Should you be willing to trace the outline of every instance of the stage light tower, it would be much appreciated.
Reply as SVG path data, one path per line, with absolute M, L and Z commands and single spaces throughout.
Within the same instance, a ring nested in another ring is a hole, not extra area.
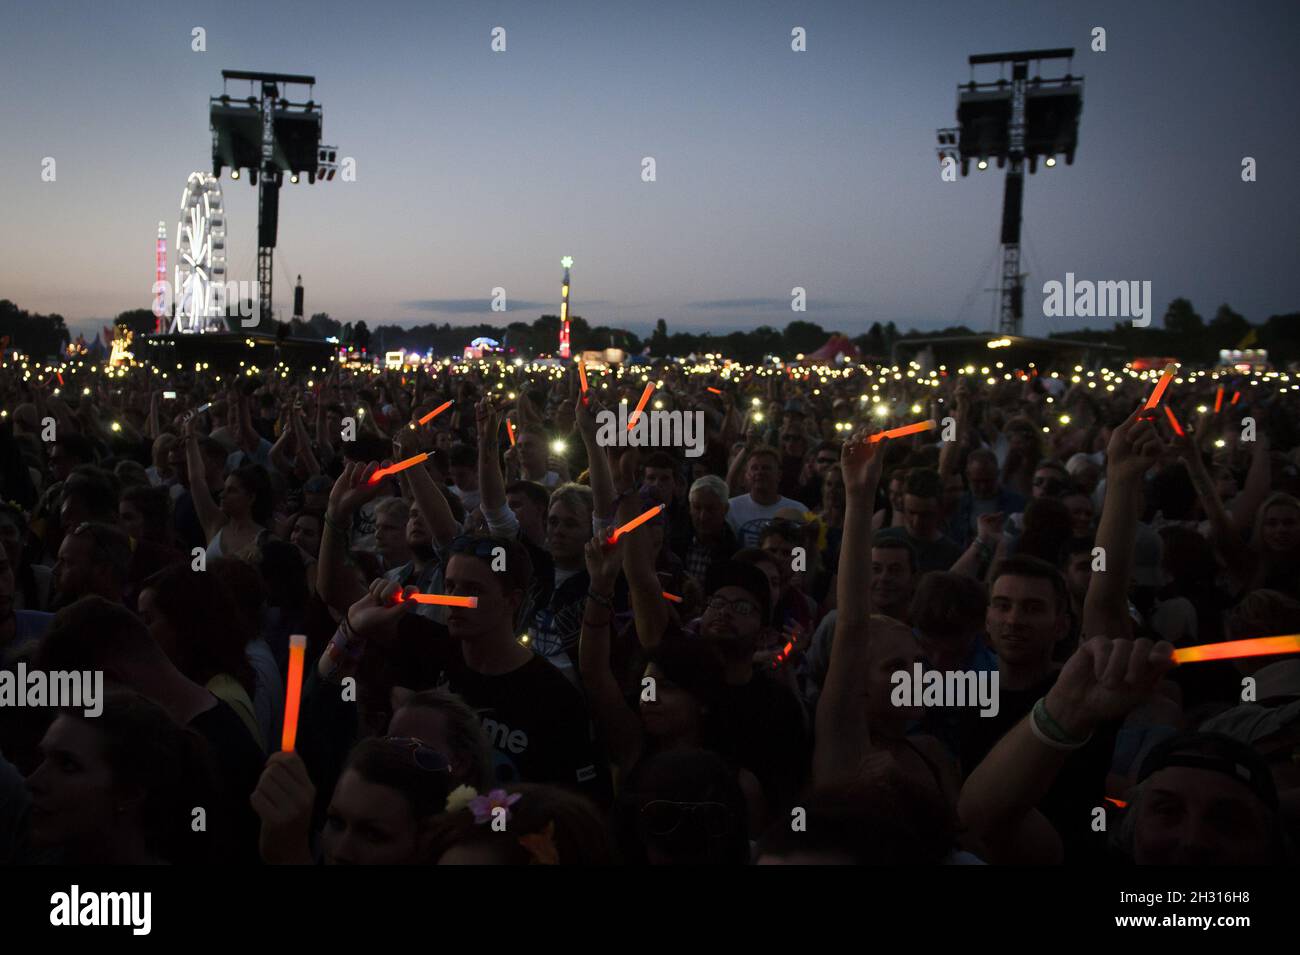
M 231 167 L 231 179 L 239 179 L 241 169 L 249 169 L 249 183 L 259 188 L 258 219 L 258 279 L 261 325 L 268 326 L 272 319 L 272 264 L 278 229 L 279 190 L 286 172 L 295 184 L 303 172 L 313 184 L 319 176 L 333 179 L 335 148 L 321 145 L 322 107 L 310 98 L 316 79 L 310 76 L 223 70 L 223 95 L 210 99 L 210 120 L 213 137 L 213 172 L 218 178 L 223 167 Z M 251 95 L 242 100 L 231 98 L 224 89 L 228 80 L 244 80 L 260 85 L 261 99 Z M 293 103 L 280 93 L 280 86 L 307 85 L 310 94 L 306 103 Z
M 1073 162 L 1078 136 L 1078 122 L 1082 104 L 1083 78 L 1066 73 L 1062 78 L 1028 77 L 1028 63 L 1054 59 L 1072 60 L 1074 48 L 1051 49 L 969 56 L 973 79 L 959 87 L 957 127 L 938 130 L 938 157 L 959 161 L 963 177 L 968 174 L 970 159 L 976 159 L 978 170 L 987 170 L 990 157 L 1007 167 L 1001 231 L 1002 261 L 998 332 L 1002 335 L 1020 335 L 1023 323 L 1023 276 L 1020 270 L 1020 241 L 1025 163 L 1033 174 L 1042 155 L 1048 168 L 1056 166 L 1055 155 L 1065 154 L 1067 166 Z M 975 65 L 1011 63 L 1011 83 L 1003 77 L 994 82 L 977 83 L 973 78 Z

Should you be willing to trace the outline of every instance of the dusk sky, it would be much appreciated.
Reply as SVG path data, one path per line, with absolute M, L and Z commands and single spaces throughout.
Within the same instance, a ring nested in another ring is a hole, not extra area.
M 661 316 L 672 329 L 732 329 L 804 319 L 857 335 L 877 320 L 903 327 L 992 329 L 1003 172 L 993 169 L 945 184 L 935 154 L 935 129 L 955 124 L 956 85 L 969 79 L 968 54 L 1073 45 L 1073 73 L 1086 76 L 1077 162 L 1028 177 L 1025 200 L 1026 334 L 1110 325 L 1108 321 L 1042 317 L 1042 283 L 1063 278 L 1152 281 L 1156 322 L 1171 298 L 1186 295 L 1208 319 L 1225 300 L 1252 321 L 1300 309 L 1300 176 L 1296 175 L 1299 6 L 1292 0 L 1254 3 L 832 2 L 608 2 L 16 3 L 0 6 L 0 295 L 31 311 L 63 313 L 75 333 L 150 301 L 157 222 L 164 219 L 172 243 L 186 176 L 212 167 L 207 99 L 222 92 L 222 68 L 315 74 L 326 140 L 356 162 L 356 180 L 283 187 L 274 304 L 289 318 L 292 276 L 303 274 L 309 311 L 376 323 L 531 321 L 558 308 L 561 255 L 573 255 L 574 312 L 591 322 L 645 330 Z M 256 190 L 225 175 L 230 278 L 256 280 Z M 807 313 L 790 312 L 791 287 L 807 289 Z M 509 313 L 488 310 L 495 286 L 507 290 Z M 1089 50 L 1094 26 L 1107 29 L 1107 52 Z M 1242 182 L 1241 159 L 1256 158 L 1258 182 Z M 791 51 L 791 29 L 807 29 L 807 52 Z M 490 50 L 493 27 L 506 28 L 507 52 Z M 56 158 L 57 181 L 41 182 L 42 158 Z M 655 158 L 657 182 L 642 182 L 642 157 Z M 191 51 L 192 28 L 205 28 L 207 52 Z

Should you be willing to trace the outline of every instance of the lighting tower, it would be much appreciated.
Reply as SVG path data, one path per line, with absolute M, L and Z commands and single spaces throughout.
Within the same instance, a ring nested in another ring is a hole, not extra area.
M 165 296 L 167 268 L 167 244 L 166 229 L 164 221 L 159 221 L 158 226 L 156 244 L 156 276 L 153 290 L 154 294 L 153 312 L 156 320 L 155 331 L 159 333 L 163 332 L 163 320 L 167 310 Z
M 567 255 L 562 258 L 561 263 L 564 269 L 562 284 L 562 298 L 560 320 L 560 333 L 558 354 L 561 359 L 568 359 L 571 353 L 570 346 L 570 330 L 569 307 L 570 283 L 570 269 L 573 263 L 572 257 Z
M 328 180 L 334 177 L 336 148 L 321 145 L 322 109 L 311 97 L 316 78 L 310 76 L 223 70 L 223 95 L 210 99 L 210 120 L 213 137 L 213 174 L 219 177 L 223 166 L 231 167 L 231 179 L 238 179 L 242 170 L 247 168 L 251 185 L 259 186 L 258 225 L 258 278 L 261 327 L 268 328 L 272 320 L 272 263 L 278 228 L 279 189 L 286 172 L 291 183 L 297 183 L 304 172 L 313 185 L 318 176 Z M 232 99 L 226 92 L 225 83 L 230 80 L 245 80 L 260 85 L 260 98 L 250 95 L 243 99 Z M 281 91 L 281 86 L 307 85 L 309 98 L 305 103 L 292 103 Z
M 1078 123 L 1082 105 L 1083 78 L 1067 74 L 1046 80 L 1037 74 L 1029 79 L 1028 63 L 1057 59 L 1073 60 L 1074 48 L 1051 49 L 970 56 L 971 81 L 958 87 L 957 127 L 938 130 L 938 151 L 941 162 L 950 158 L 960 163 L 962 177 L 967 176 L 972 158 L 981 172 L 993 158 L 1000 169 L 1007 165 L 1001 232 L 1002 262 L 998 332 L 1003 335 L 1020 335 L 1023 321 L 1023 277 L 1020 270 L 1020 236 L 1025 164 L 1035 174 L 1039 156 L 1045 157 L 1044 166 L 1055 167 L 1057 155 L 1064 155 L 1067 165 L 1072 165 L 1078 140 Z M 976 65 L 1011 63 L 1011 82 L 1002 76 L 995 82 L 976 82 L 973 76 Z

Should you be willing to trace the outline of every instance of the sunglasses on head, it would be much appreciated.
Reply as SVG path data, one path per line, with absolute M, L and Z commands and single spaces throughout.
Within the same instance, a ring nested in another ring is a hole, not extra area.
M 461 535 L 452 540 L 450 547 L 450 553 L 455 554 L 471 555 L 484 560 L 490 560 L 494 558 L 496 548 L 500 546 L 500 541 L 490 538 L 478 537 L 471 535 Z
M 451 772 L 451 766 L 446 757 L 417 738 L 409 737 L 390 737 L 383 737 L 384 743 L 407 758 L 415 767 L 428 772 Z

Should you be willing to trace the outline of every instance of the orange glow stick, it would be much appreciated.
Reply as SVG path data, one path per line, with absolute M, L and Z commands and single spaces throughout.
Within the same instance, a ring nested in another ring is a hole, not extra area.
M 1128 802 L 1126 801 L 1110 797 L 1104 797 L 1106 801 L 1111 803 L 1120 809 L 1128 807 Z
M 471 609 L 477 609 L 478 603 L 478 598 L 474 596 L 465 597 L 448 595 L 436 594 L 415 593 L 404 597 L 399 590 L 396 598 L 398 603 L 408 600 L 421 604 L 454 607 L 463 607 Z
M 674 603 L 683 603 L 683 598 L 664 591 L 662 593 L 662 597 L 667 600 Z
M 1183 437 L 1185 433 L 1170 406 L 1165 405 L 1164 410 L 1169 421 L 1177 436 Z
M 512 422 L 508 417 L 506 420 L 508 436 L 511 447 L 515 446 L 516 442 L 515 430 Z
M 1214 409 L 1216 414 L 1220 412 L 1221 410 L 1224 393 L 1224 388 L 1221 384 L 1217 389 Z
M 1204 661 L 1234 659 L 1246 657 L 1293 653 L 1300 652 L 1300 635 L 1287 635 L 1222 642 L 1175 649 L 1173 656 L 1174 661 L 1179 664 Z
M 428 459 L 428 453 L 421 453 L 385 468 L 381 468 L 373 473 L 368 483 L 372 485 L 379 482 L 382 478 L 398 473 L 404 470 L 422 463 Z
M 719 389 L 710 386 L 706 386 L 706 390 L 714 394 L 720 395 L 724 393 Z
M 422 425 L 426 424 L 435 417 L 447 409 L 453 404 L 453 400 L 449 400 L 439 406 L 419 419 L 419 424 Z
M 577 367 L 579 375 L 581 391 L 585 396 L 588 390 L 588 384 L 585 369 L 585 361 L 579 360 Z
M 299 714 L 306 642 L 306 636 L 302 634 L 295 634 L 290 636 L 289 653 L 289 661 L 282 734 L 282 751 L 294 752 Z
M 1172 381 L 1177 369 L 1176 365 L 1170 364 L 1165 367 L 1157 384 L 1153 392 L 1143 407 L 1143 411 L 1148 411 L 1154 409 L 1159 403 L 1165 391 Z
M 1231 405 L 1237 404 L 1240 398 L 1240 391 L 1234 391 L 1231 401 Z
M 629 533 L 656 516 L 665 509 L 665 505 L 661 503 L 649 509 L 630 521 L 616 529 L 612 535 L 607 539 L 607 544 L 613 544 L 623 535 Z
M 647 383 L 633 414 L 628 418 L 627 430 L 631 431 L 649 400 L 655 389 L 654 383 Z
M 902 437 L 931 430 L 937 427 L 937 422 L 931 420 L 916 423 L 888 430 L 875 435 L 870 438 L 871 443 L 898 437 Z

